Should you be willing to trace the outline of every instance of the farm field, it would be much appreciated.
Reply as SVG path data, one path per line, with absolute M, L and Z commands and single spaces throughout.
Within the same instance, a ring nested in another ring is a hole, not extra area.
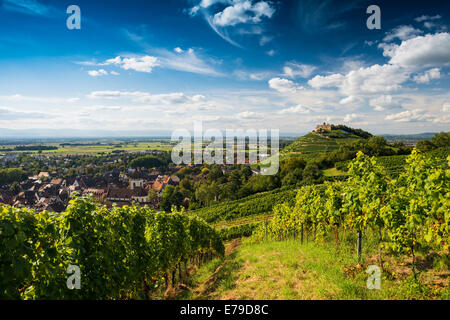
M 79 155 L 88 154 L 92 155 L 101 154 L 108 154 L 116 152 L 137 152 L 149 150 L 170 151 L 175 144 L 169 139 L 155 142 L 125 142 L 117 141 L 99 142 L 89 143 L 85 142 L 77 143 L 53 143 L 45 144 L 45 146 L 54 147 L 58 149 L 50 150 L 18 150 L 8 151 L 18 146 L 14 145 L 0 146 L 0 154 L 9 153 L 28 153 L 35 154 L 39 153 L 49 155 Z

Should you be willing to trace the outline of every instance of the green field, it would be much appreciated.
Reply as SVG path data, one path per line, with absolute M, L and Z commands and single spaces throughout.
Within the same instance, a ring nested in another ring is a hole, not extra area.
M 14 149 L 17 145 L 0 146 L 0 154 L 7 153 L 28 153 L 35 154 L 40 153 L 50 155 L 64 155 L 89 154 L 93 155 L 98 154 L 108 154 L 121 151 L 130 152 L 136 152 L 149 150 L 170 151 L 174 145 L 168 138 L 167 141 L 149 142 L 129 142 L 113 141 L 93 143 L 75 143 L 72 145 L 62 145 L 59 143 L 53 143 L 45 144 L 45 146 L 54 146 L 59 148 L 55 150 L 44 150 L 40 152 L 36 150 L 26 151 L 1 151 L 7 149 Z

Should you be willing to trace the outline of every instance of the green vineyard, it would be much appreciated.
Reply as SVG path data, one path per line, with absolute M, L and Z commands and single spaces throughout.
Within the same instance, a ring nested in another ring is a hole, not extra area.
M 339 234 L 343 232 L 352 232 L 358 235 L 358 264 L 361 259 L 361 243 L 367 231 L 377 235 L 380 252 L 380 262 L 382 263 L 381 250 L 386 249 L 395 252 L 412 254 L 414 267 L 414 255 L 417 250 L 432 250 L 448 255 L 450 240 L 450 156 L 446 163 L 438 162 L 431 154 L 423 154 L 413 151 L 412 155 L 406 158 L 406 166 L 397 179 L 391 179 L 377 159 L 368 157 L 361 153 L 349 165 L 349 179 L 345 182 L 328 183 L 315 186 L 305 186 L 298 191 L 295 205 L 284 203 L 275 207 L 274 216 L 268 227 L 261 226 L 253 236 L 255 240 L 263 240 L 268 230 L 273 238 L 281 240 L 294 236 L 302 239 L 305 233 L 313 236 L 314 241 L 321 241 L 330 233 L 335 235 L 336 243 L 339 243 Z
M 109 209 L 96 206 L 91 199 L 74 198 L 65 213 L 57 214 L 47 212 L 37 213 L 24 209 L 15 209 L 8 206 L 0 206 L 0 299 L 125 299 L 148 298 L 153 288 L 167 284 L 168 279 L 175 280 L 175 270 L 180 272 L 182 263 L 204 260 L 208 256 L 224 254 L 224 246 L 218 232 L 201 219 L 187 215 L 182 212 L 159 213 L 137 206 Z M 68 290 L 66 282 L 67 276 L 66 271 L 71 264 L 79 267 L 81 274 L 81 290 Z
M 217 223 L 221 221 L 231 221 L 240 218 L 265 214 L 270 214 L 274 206 L 278 204 L 287 202 L 291 203 L 295 200 L 296 190 L 288 189 L 279 189 L 268 192 L 260 193 L 246 198 L 233 201 L 231 201 L 192 211 L 191 214 L 196 215 L 200 217 L 209 223 Z

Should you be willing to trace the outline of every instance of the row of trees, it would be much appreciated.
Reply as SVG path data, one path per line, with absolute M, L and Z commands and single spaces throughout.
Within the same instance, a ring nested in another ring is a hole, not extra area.
M 10 184 L 14 182 L 21 182 L 27 179 L 28 177 L 27 173 L 21 169 L 17 168 L 7 168 L 5 169 L 0 169 L 0 185 Z
M 280 171 L 275 175 L 270 176 L 254 175 L 251 168 L 247 165 L 231 167 L 224 170 L 218 165 L 206 166 L 202 168 L 195 168 L 185 167 L 181 169 L 175 174 L 182 178 L 178 187 L 166 187 L 163 192 L 160 206 L 162 210 L 170 211 L 171 206 L 180 207 L 186 197 L 190 199 L 190 209 L 196 209 L 213 205 L 220 202 L 231 201 L 245 198 L 253 195 L 259 193 L 271 191 L 282 187 L 293 188 L 305 185 L 319 183 L 323 182 L 323 176 L 321 171 L 315 163 L 311 162 L 306 162 L 303 158 L 297 157 L 293 157 L 282 161 L 280 164 Z
M 175 278 L 175 269 L 181 270 L 181 265 L 209 254 L 224 255 L 224 246 L 218 233 L 200 218 L 188 216 L 182 212 L 173 212 L 169 214 L 153 212 L 146 207 L 127 206 L 122 208 L 115 207 L 111 209 L 96 206 L 91 199 L 76 198 L 71 201 L 66 211 L 60 214 L 46 212 L 36 213 L 30 210 L 12 208 L 8 206 L 0 206 L 0 298 L 15 299 L 101 299 L 146 298 L 154 287 Z M 81 273 L 81 290 L 69 290 L 66 285 L 66 281 L 69 276 L 66 272 L 69 265 L 79 266 Z
M 414 264 L 415 253 L 418 248 L 433 247 L 437 250 L 448 253 L 450 241 L 450 157 L 444 162 L 414 150 L 407 160 L 404 172 L 396 179 L 391 179 L 373 157 L 371 158 L 359 152 L 356 158 L 349 165 L 349 178 L 347 182 L 326 183 L 322 185 L 304 187 L 299 190 L 295 205 L 281 204 L 274 209 L 274 217 L 269 227 L 270 233 L 278 239 L 294 233 L 303 237 L 304 232 L 312 233 L 315 240 L 320 240 L 331 232 L 335 233 L 337 242 L 339 238 L 339 230 L 346 229 L 358 233 L 358 264 L 361 256 L 361 242 L 365 233 L 369 229 L 378 236 L 380 247 L 380 260 L 382 264 L 381 249 L 388 248 L 397 252 L 406 252 L 412 255 Z M 266 230 L 261 231 L 255 236 L 261 238 Z

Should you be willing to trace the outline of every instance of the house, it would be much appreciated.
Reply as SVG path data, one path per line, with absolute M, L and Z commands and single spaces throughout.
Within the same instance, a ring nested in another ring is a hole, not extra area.
M 95 200 L 100 201 L 106 199 L 107 194 L 107 190 L 104 189 L 88 188 L 84 190 L 82 194 L 85 196 L 89 194 L 92 195 Z
M 28 190 L 21 192 L 15 197 L 13 201 L 14 201 L 13 206 L 16 207 L 33 207 L 39 200 L 39 198 L 36 192 Z
M 64 180 L 61 178 L 54 178 L 56 179 L 52 179 L 50 183 L 53 185 L 60 186 L 64 184 L 65 186 L 65 180 Z
M 44 180 L 50 178 L 50 176 L 49 172 L 40 172 L 37 177 L 42 180 L 42 179 Z
M 3 161 L 6 163 L 9 162 L 13 162 L 17 161 L 18 157 L 17 154 L 7 154 L 3 157 Z
M 93 179 L 87 176 L 80 176 L 82 177 L 77 177 L 72 185 L 73 189 L 82 191 L 87 188 L 92 188 L 96 187 L 96 181 Z
M 135 202 L 143 204 L 148 202 L 148 193 L 143 187 L 137 187 L 132 189 L 124 188 L 109 188 L 106 196 L 106 200 L 112 203 L 125 204 L 130 204 L 133 202 Z
M 37 195 L 40 197 L 49 197 L 56 196 L 58 193 L 59 189 L 56 185 L 50 184 L 45 184 L 39 188 L 37 192 Z
M 156 180 L 156 182 L 155 180 L 152 186 L 152 189 L 156 190 L 159 194 L 161 194 L 166 185 L 166 184 L 162 183 L 164 182 L 160 180 Z
M 42 198 L 36 203 L 34 207 L 39 211 L 43 211 L 45 210 L 51 212 L 58 212 L 58 213 L 62 212 L 66 209 L 66 205 L 60 198 L 56 196 L 57 197 Z

